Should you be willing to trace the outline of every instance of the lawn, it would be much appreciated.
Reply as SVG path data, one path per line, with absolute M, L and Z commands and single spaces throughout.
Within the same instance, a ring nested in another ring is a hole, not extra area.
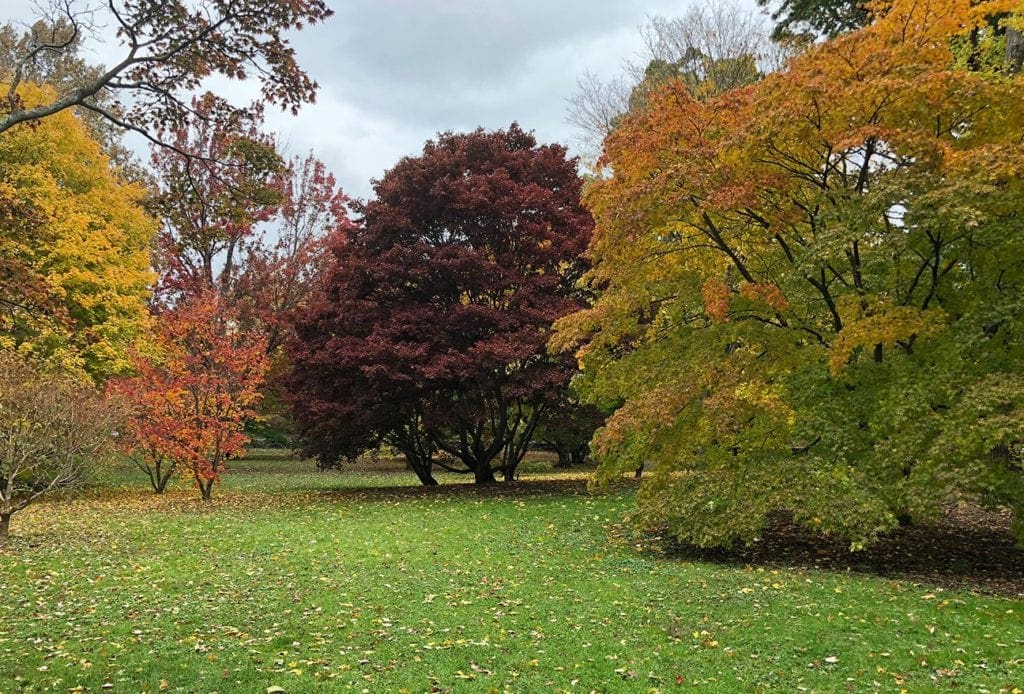
M 142 477 L 122 473 L 86 500 L 41 504 L 14 517 L 12 546 L 0 559 L 0 691 L 85 690 L 197 692 L 332 691 L 670 691 L 695 688 L 705 691 L 1013 691 L 1024 688 L 1024 601 L 850 572 L 700 562 L 635 544 L 619 525 L 632 492 L 591 496 L 577 475 L 551 475 L 542 461 L 528 467 L 519 485 L 488 490 L 462 485 L 426 490 L 410 486 L 415 478 L 385 464 L 364 471 L 322 474 L 309 465 L 264 454 L 239 462 L 205 507 L 184 485 L 159 498 L 144 491 Z

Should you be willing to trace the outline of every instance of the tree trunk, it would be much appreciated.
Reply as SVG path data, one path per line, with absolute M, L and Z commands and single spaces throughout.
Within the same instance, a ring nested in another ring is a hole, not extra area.
M 438 483 L 432 474 L 432 461 L 429 452 L 421 450 L 415 446 L 401 449 L 408 470 L 413 471 L 424 486 L 436 486 Z
M 158 472 L 157 481 L 154 487 L 154 493 L 161 494 L 165 492 L 166 486 L 169 480 L 170 476 L 169 474 L 165 476 L 160 477 Z
M 151 476 L 151 483 L 152 481 L 155 494 L 160 494 L 164 493 L 170 478 L 174 471 L 173 463 L 167 471 L 163 469 L 162 463 L 158 462 L 155 465 L 155 482 Z
M 1007 28 L 1005 38 L 1006 43 L 1005 54 L 1006 70 L 1012 74 L 1016 74 L 1020 72 L 1024 66 L 1024 34 L 1019 30 Z
M 638 479 L 642 478 L 643 473 L 645 465 L 646 464 L 642 464 L 637 468 L 636 469 L 634 474 L 634 478 Z
M 571 453 L 566 446 L 556 445 L 555 448 L 558 458 L 555 468 L 566 469 L 571 467 L 573 462 Z
M 205 502 L 211 501 L 212 497 L 212 489 L 214 482 L 213 478 L 207 481 L 197 480 L 201 494 L 201 499 Z
M 475 481 L 476 484 L 493 484 L 497 482 L 494 472 L 489 463 L 485 463 L 477 466 L 474 471 Z
M 414 471 L 423 486 L 436 486 L 439 484 L 432 475 L 430 468 L 422 468 L 418 466 L 415 466 L 409 463 L 410 468 Z
M 9 512 L 4 514 L 0 514 L 0 548 L 6 547 L 9 537 L 9 530 L 11 514 Z

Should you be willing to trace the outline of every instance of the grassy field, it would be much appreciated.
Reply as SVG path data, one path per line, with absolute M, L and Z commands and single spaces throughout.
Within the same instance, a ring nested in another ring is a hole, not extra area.
M 145 491 L 143 478 L 125 472 L 88 500 L 42 504 L 15 517 L 11 550 L 0 554 L 0 691 L 263 692 L 274 686 L 288 692 L 341 691 L 675 691 L 944 691 L 1024 691 L 1024 602 L 842 572 L 718 565 L 684 561 L 634 546 L 618 526 L 631 493 L 590 496 L 579 479 L 546 473 L 547 463 L 532 464 L 515 493 L 506 486 L 484 491 L 462 485 L 430 490 L 415 489 L 413 476 L 389 469 L 322 474 L 304 464 L 264 454 L 238 463 L 205 507 L 184 485 L 159 498 Z

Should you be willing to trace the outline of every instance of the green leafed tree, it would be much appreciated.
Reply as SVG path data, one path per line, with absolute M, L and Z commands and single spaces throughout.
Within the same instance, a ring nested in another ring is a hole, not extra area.
M 676 81 L 650 95 L 645 111 L 631 113 L 605 144 L 609 176 L 592 184 L 585 198 L 597 221 L 589 283 L 601 292 L 594 306 L 559 322 L 555 346 L 578 349 L 588 398 L 596 402 L 624 402 L 594 439 L 604 482 L 649 465 L 638 499 L 638 517 L 688 542 L 708 546 L 755 540 L 773 511 L 790 510 L 798 523 L 863 546 L 904 522 L 929 522 L 962 498 L 1024 511 L 1024 419 L 1020 391 L 1024 344 L 1024 253 L 1019 216 L 1024 200 L 1024 153 L 1019 142 L 1024 119 L 1024 80 L 999 73 L 956 69 L 955 40 L 1015 3 L 998 1 L 894 0 L 888 13 L 863 30 L 813 47 L 786 70 L 756 84 L 700 102 Z
M 784 40 L 797 36 L 809 34 L 831 37 L 860 28 L 868 23 L 870 16 L 866 2 L 862 0 L 757 0 L 758 5 L 770 11 L 772 19 L 777 22 L 772 35 L 777 40 Z

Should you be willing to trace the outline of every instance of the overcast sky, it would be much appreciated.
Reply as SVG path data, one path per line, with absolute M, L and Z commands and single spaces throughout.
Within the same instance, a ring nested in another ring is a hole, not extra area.
M 297 117 L 271 110 L 267 126 L 278 133 L 292 154 L 311 150 L 330 167 L 350 197 L 370 196 L 370 180 L 379 177 L 403 156 L 420 152 L 424 141 L 441 131 L 507 127 L 513 120 L 535 133 L 540 141 L 571 144 L 577 133 L 566 121 L 566 99 L 574 93 L 578 76 L 586 70 L 606 78 L 619 74 L 623 61 L 636 58 L 641 48 L 638 29 L 650 15 L 679 16 L 696 0 L 334 0 L 335 15 L 324 24 L 305 29 L 295 36 L 300 65 L 321 85 L 317 103 L 305 107 Z M 0 19 L 29 19 L 32 0 L 5 0 Z M 218 86 L 218 91 L 243 103 L 255 97 L 256 92 L 236 83 Z M 96 60 L 103 63 L 116 57 L 116 43 L 96 48 Z

